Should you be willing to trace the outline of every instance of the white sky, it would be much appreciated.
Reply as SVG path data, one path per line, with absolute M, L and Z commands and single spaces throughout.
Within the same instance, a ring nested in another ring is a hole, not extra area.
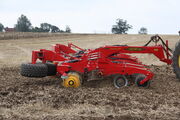
M 30 20 L 33 26 L 38 26 L 39 28 L 40 23 L 46 22 L 57 26 L 61 29 L 65 29 L 65 25 L 69 25 L 72 30 L 72 32 L 77 33 L 111 33 L 111 29 L 113 24 L 115 24 L 117 18 L 121 18 L 128 21 L 129 24 L 133 26 L 133 29 L 128 32 L 129 33 L 137 34 L 140 27 L 145 27 L 148 29 L 148 33 L 153 34 L 176 34 L 180 29 L 180 0 L 0 0 L 0 21 L 4 26 L 13 27 L 16 23 L 18 17 L 22 14 L 26 15 Z

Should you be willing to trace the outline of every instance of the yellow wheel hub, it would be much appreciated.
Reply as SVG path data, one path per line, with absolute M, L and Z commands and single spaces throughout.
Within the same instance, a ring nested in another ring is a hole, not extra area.
M 69 73 L 67 78 L 63 80 L 63 86 L 66 87 L 72 87 L 76 88 L 80 86 L 81 84 L 81 79 L 79 74 L 75 73 Z
M 178 61 L 178 65 L 180 68 L 180 56 L 179 54 Z

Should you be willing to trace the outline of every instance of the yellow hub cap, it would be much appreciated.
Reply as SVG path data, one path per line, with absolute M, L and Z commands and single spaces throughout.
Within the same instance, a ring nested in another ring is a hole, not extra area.
M 179 54 L 178 61 L 178 65 L 180 68 L 180 56 Z
M 80 86 L 81 82 L 80 80 L 80 76 L 77 74 L 75 74 L 69 73 L 67 78 L 63 80 L 63 86 L 66 87 L 72 87 L 76 88 Z

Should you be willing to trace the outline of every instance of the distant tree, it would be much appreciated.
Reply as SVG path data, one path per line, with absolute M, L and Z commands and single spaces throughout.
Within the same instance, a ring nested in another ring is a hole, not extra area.
M 52 25 L 47 23 L 42 23 L 41 22 L 40 27 L 42 30 L 42 32 L 50 32 L 51 28 Z
M 141 27 L 138 33 L 141 34 L 147 34 L 148 32 L 147 28 L 143 27 Z
M 2 32 L 4 28 L 3 24 L 1 22 L 0 24 L 0 32 Z
M 179 37 L 180 35 L 180 29 L 178 33 L 179 33 Z
M 57 26 L 51 25 L 51 32 L 53 33 L 60 32 L 60 30 Z
M 66 26 L 66 28 L 65 32 L 67 33 L 71 33 L 71 30 L 69 26 Z
M 117 19 L 116 24 L 117 25 L 113 25 L 112 28 L 112 33 L 117 34 L 128 34 L 126 32 L 130 29 L 132 29 L 132 26 L 128 24 L 127 25 L 127 21 L 122 19 Z
M 60 30 L 60 33 L 65 33 L 65 31 L 64 30 Z
M 25 15 L 21 15 L 18 19 L 17 24 L 15 26 L 16 31 L 25 32 L 29 32 L 31 29 L 32 28 L 30 20 L 28 20 L 28 19 Z
M 50 23 L 41 23 L 40 26 L 40 28 L 36 27 L 32 29 L 32 32 L 50 32 L 54 33 L 59 32 L 65 32 L 61 30 L 57 27 L 57 26 L 49 24 Z
M 35 27 L 33 28 L 32 28 L 31 32 L 43 32 L 43 30 L 41 28 Z

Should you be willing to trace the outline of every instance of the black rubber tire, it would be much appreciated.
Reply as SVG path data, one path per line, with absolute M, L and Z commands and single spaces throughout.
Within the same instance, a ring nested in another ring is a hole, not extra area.
M 127 86 L 128 85 L 128 81 L 124 75 L 116 75 L 113 80 L 114 86 L 117 88 L 122 88 L 120 87 Z M 122 84 L 120 84 L 119 85 L 118 80 L 121 80 Z
M 52 63 L 46 63 L 48 69 L 47 76 L 52 76 L 56 75 L 57 72 L 56 65 Z
M 150 86 L 150 80 L 146 81 L 145 83 L 141 85 L 140 82 L 141 81 L 147 76 L 140 74 L 139 74 L 136 76 L 135 83 L 138 87 L 142 87 L 149 88 Z
M 172 64 L 173 70 L 176 75 L 176 76 L 179 80 L 180 82 L 180 70 L 179 63 L 180 49 L 180 41 L 178 42 L 177 42 L 174 50 L 172 59 L 173 63 Z
M 38 78 L 47 76 L 48 68 L 46 64 L 39 63 L 35 64 L 28 63 L 25 63 L 21 64 L 21 69 L 20 73 L 22 76 L 29 77 L 38 77 Z

